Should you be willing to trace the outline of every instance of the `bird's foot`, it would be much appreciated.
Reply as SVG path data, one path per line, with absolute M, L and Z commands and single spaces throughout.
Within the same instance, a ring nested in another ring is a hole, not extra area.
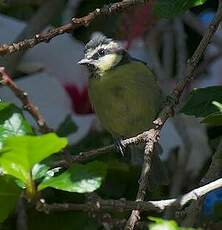
M 124 144 L 123 144 L 121 139 L 114 139 L 114 143 L 116 151 L 120 152 L 123 157 L 124 157 L 125 148 Z

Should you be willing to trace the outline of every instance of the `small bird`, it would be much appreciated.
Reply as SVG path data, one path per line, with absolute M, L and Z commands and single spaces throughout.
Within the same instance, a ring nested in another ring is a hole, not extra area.
M 78 62 L 79 64 L 87 66 L 90 72 L 89 83 L 89 96 L 95 112 L 105 129 L 106 129 L 116 138 L 126 138 L 134 136 L 152 127 L 152 122 L 160 110 L 160 106 L 162 101 L 162 94 L 154 75 L 146 64 L 138 60 L 131 57 L 127 52 L 122 45 L 117 42 L 102 35 L 98 35 L 86 44 L 85 51 L 85 58 Z
M 153 125 L 153 121 L 159 112 L 162 101 L 162 93 L 154 75 L 150 69 L 145 63 L 130 56 L 121 44 L 100 34 L 96 36 L 85 45 L 85 57 L 77 63 L 87 66 L 90 73 L 89 82 L 89 97 L 96 114 L 105 129 L 110 132 L 116 141 L 117 147 L 123 155 L 124 148 L 121 144 L 121 139 L 135 136 L 140 133 L 151 128 Z M 158 169 L 161 163 L 157 153 L 154 160 L 155 166 L 156 164 Z M 134 151 L 133 155 L 139 155 L 134 153 L 136 152 L 143 153 L 141 146 L 136 146 L 138 151 Z

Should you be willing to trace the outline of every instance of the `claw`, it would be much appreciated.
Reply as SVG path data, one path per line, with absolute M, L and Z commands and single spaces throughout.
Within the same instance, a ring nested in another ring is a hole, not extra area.
M 116 151 L 120 152 L 123 157 L 124 157 L 125 148 L 126 147 L 122 144 L 121 139 L 114 139 L 114 143 Z

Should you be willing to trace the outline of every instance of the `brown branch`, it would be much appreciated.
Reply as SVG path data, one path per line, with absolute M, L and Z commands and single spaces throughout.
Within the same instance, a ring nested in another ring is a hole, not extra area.
M 90 150 L 85 152 L 81 152 L 71 157 L 70 162 L 73 163 L 84 162 L 92 159 L 101 155 L 107 155 L 107 153 L 113 151 L 111 150 L 115 150 L 115 145 L 113 144 L 111 145 L 110 145 L 96 149 Z M 122 145 L 126 147 L 127 146 L 133 144 L 138 144 L 144 142 L 144 140 L 149 134 L 150 131 L 148 131 L 134 137 L 126 139 L 121 141 Z M 67 165 L 66 161 L 63 160 L 55 162 L 54 167 L 59 167 L 57 166 L 63 167 Z
M 46 204 L 44 200 L 42 200 L 37 204 L 37 208 L 39 211 L 43 211 L 47 213 L 51 212 L 62 211 L 79 211 L 79 210 L 88 212 L 88 211 L 92 212 L 101 211 L 110 211 L 121 212 L 130 211 L 136 209 L 142 211 L 151 211 L 162 212 L 168 208 L 173 206 L 178 209 L 182 209 L 185 205 L 191 201 L 199 199 L 211 191 L 222 187 L 222 178 L 215 181 L 201 187 L 195 189 L 177 198 L 169 199 L 165 200 L 151 201 L 139 201 L 117 200 L 108 200 L 98 199 L 81 204 L 69 203 L 63 203 L 65 204 L 60 203 Z
M 166 105 L 161 112 L 158 118 L 154 121 L 155 127 L 154 129 L 149 131 L 146 141 L 146 145 L 144 155 L 144 162 L 139 183 L 139 187 L 136 200 L 139 201 L 144 199 L 146 191 L 148 185 L 147 182 L 147 178 L 149 174 L 150 168 L 150 164 L 152 159 L 154 146 L 155 143 L 158 142 L 161 129 L 166 121 L 172 114 L 172 112 L 177 104 L 183 92 L 186 87 L 192 80 L 194 76 L 194 71 L 198 64 L 208 45 L 222 20 L 222 7 L 220 3 L 217 13 L 214 18 L 210 24 L 200 43 L 192 56 L 188 62 L 186 68 L 186 72 L 184 80 L 179 82 L 176 87 L 170 95 L 170 99 Z M 133 211 L 125 227 L 125 230 L 133 230 L 136 223 L 139 219 L 139 210 L 133 210 Z
M 6 72 L 4 67 L 0 67 L 0 80 L 1 84 L 5 85 L 11 89 L 11 90 L 15 95 L 22 103 L 23 104 L 23 108 L 29 112 L 35 120 L 40 129 L 41 132 L 46 133 L 52 131 L 47 125 L 45 120 L 42 115 L 39 111 L 37 107 L 34 106 L 32 102 L 29 98 L 27 92 L 26 92 L 19 88 L 16 84 L 11 78 L 7 72 Z
M 123 0 L 123 1 L 104 6 L 100 9 L 97 9 L 85 16 L 80 18 L 72 18 L 71 22 L 64 25 L 48 31 L 48 32 L 37 34 L 33 37 L 29 39 L 26 39 L 20 42 L 16 43 L 8 44 L 4 44 L 0 46 L 0 54 L 1 56 L 30 48 L 31 48 L 38 44 L 42 42 L 48 42 L 53 38 L 59 35 L 72 32 L 75 29 L 79 27 L 83 26 L 87 27 L 93 20 L 99 16 L 105 15 L 109 15 L 116 12 L 121 11 L 128 9 L 133 6 L 140 4 L 144 4 L 149 0 Z

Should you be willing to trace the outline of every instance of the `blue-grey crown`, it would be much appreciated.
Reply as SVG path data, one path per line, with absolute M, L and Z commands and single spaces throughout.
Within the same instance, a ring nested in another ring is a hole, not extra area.
M 86 44 L 85 49 L 85 51 L 89 49 L 94 49 L 99 46 L 105 44 L 105 45 L 110 43 L 113 40 L 111 39 L 106 37 L 106 36 L 99 34 L 95 36 Z

